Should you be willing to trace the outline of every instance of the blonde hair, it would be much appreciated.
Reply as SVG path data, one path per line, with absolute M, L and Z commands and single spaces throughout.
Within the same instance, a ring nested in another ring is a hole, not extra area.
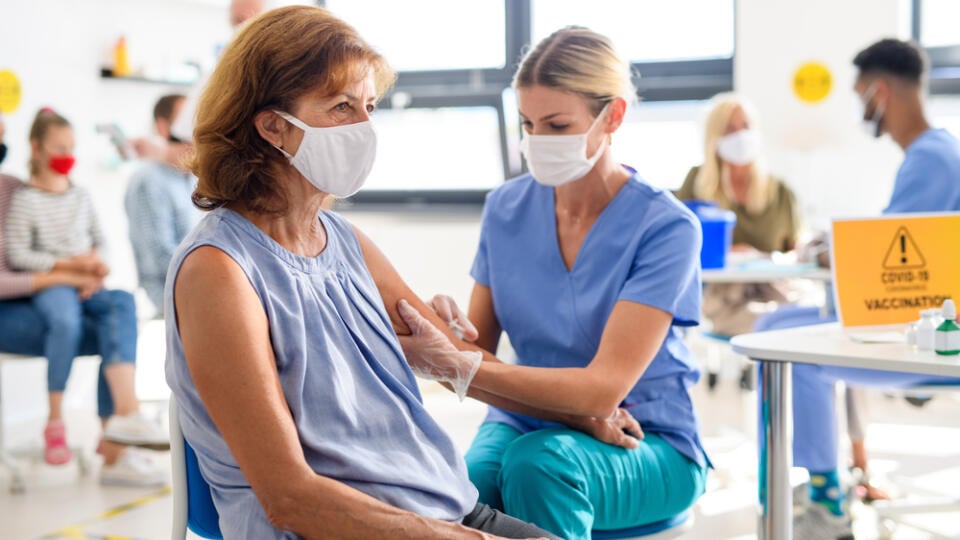
M 376 94 L 380 97 L 395 81 L 395 73 L 380 54 L 361 38 L 353 28 L 323 8 L 310 6 L 290 6 L 269 11 L 246 24 L 225 51 L 200 98 L 194 132 L 195 154 L 192 169 L 199 181 L 192 200 L 197 207 L 208 210 L 236 201 L 244 204 L 249 210 L 260 213 L 279 213 L 286 210 L 287 202 L 280 173 L 289 161 L 261 137 L 254 124 L 254 116 L 261 111 L 272 109 L 291 111 L 293 102 L 312 91 L 327 96 L 335 94 L 364 74 L 366 69 L 373 69 Z
M 524 56 L 513 80 L 513 88 L 518 89 L 537 85 L 580 95 L 593 103 L 591 107 L 594 116 L 598 115 L 604 106 L 615 98 L 620 97 L 630 102 L 636 100 L 636 89 L 632 83 L 630 66 L 617 53 L 611 41 L 606 37 L 583 27 L 568 26 L 555 32 L 542 40 Z
M 694 182 L 694 196 L 698 199 L 714 201 L 724 208 L 730 208 L 733 198 L 729 165 L 723 162 L 717 152 L 717 142 L 723 136 L 731 117 L 736 109 L 742 110 L 751 130 L 758 131 L 755 111 L 750 103 L 742 97 L 733 93 L 722 93 L 712 98 L 705 124 L 704 159 Z M 748 213 L 755 214 L 763 212 L 772 201 L 775 194 L 770 178 L 760 158 L 748 166 L 749 183 L 745 207 Z

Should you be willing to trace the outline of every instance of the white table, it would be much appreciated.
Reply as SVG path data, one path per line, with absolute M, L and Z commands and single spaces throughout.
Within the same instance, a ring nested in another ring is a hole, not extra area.
M 803 264 L 780 264 L 764 261 L 751 261 L 717 269 L 704 269 L 701 273 L 701 278 L 704 283 L 764 283 L 792 279 L 805 279 L 814 281 L 827 282 L 832 281 L 832 273 L 829 269 Z
M 761 412 L 763 416 L 759 465 L 761 504 L 760 538 L 766 540 L 792 540 L 792 494 L 789 481 L 789 472 L 792 466 L 792 387 L 791 370 L 792 362 L 917 373 L 944 376 L 960 377 L 960 356 L 940 356 L 931 351 L 919 351 L 903 343 L 859 343 L 849 339 L 848 334 L 895 330 L 899 327 L 884 327 L 845 329 L 836 323 L 740 335 L 733 338 L 730 343 L 735 351 L 763 363 Z

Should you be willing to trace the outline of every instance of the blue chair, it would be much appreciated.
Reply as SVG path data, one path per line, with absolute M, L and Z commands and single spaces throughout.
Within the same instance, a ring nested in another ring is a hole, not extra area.
M 593 540 L 667 540 L 680 537 L 691 529 L 693 525 L 692 515 L 689 511 L 685 512 L 663 520 L 640 526 L 616 530 L 593 530 L 591 534 Z
M 179 422 L 178 410 L 175 398 L 171 395 L 169 407 L 169 416 L 171 447 L 173 498 L 173 517 L 172 540 L 184 540 L 188 529 L 202 538 L 215 539 L 223 539 L 219 524 L 219 515 L 214 505 L 209 485 L 200 472 L 196 453 L 183 437 Z

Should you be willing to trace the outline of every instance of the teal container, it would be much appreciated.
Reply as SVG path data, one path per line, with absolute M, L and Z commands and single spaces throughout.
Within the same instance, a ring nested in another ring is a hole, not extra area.
M 732 211 L 719 208 L 715 203 L 704 201 L 686 201 L 685 203 L 697 216 L 701 224 L 703 241 L 700 256 L 702 269 L 714 269 L 723 268 L 726 263 L 726 256 L 732 246 L 733 230 L 736 223 L 736 215 Z

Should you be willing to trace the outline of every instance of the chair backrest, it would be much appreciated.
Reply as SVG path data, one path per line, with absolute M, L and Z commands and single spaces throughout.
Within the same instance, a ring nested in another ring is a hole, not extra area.
M 196 453 L 183 437 L 179 422 L 178 410 L 175 398 L 171 394 L 169 412 L 173 491 L 173 527 L 172 536 L 173 540 L 185 539 L 187 529 L 204 538 L 217 539 L 223 538 L 219 525 L 219 515 L 214 505 L 209 485 L 201 474 Z

